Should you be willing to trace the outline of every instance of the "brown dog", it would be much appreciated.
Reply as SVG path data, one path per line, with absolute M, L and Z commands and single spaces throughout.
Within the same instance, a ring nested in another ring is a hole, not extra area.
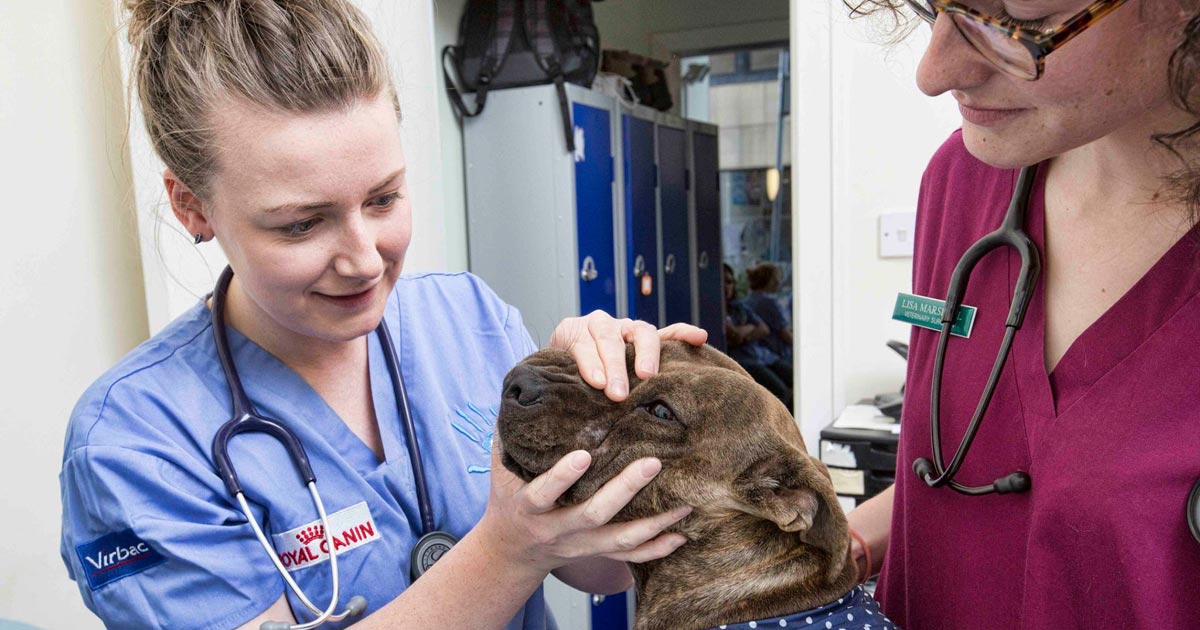
M 507 468 L 527 481 L 550 468 L 561 457 L 577 448 L 591 452 L 593 466 L 559 499 L 564 505 L 583 502 L 633 460 L 653 455 L 663 462 L 662 472 L 613 519 L 624 522 L 690 504 L 694 512 L 669 529 L 685 534 L 690 541 L 664 559 L 631 566 L 638 591 L 637 630 L 713 628 L 725 624 L 776 617 L 821 606 L 847 594 L 856 583 L 857 569 L 848 557 L 849 539 L 847 523 L 824 465 L 807 454 L 803 439 L 787 408 L 730 359 L 714 349 L 670 342 L 662 349 L 660 373 L 644 382 L 633 375 L 631 346 L 626 353 L 631 395 L 618 404 L 582 381 L 572 358 L 564 351 L 543 350 L 527 358 L 507 375 L 497 429 L 503 449 L 502 460 Z

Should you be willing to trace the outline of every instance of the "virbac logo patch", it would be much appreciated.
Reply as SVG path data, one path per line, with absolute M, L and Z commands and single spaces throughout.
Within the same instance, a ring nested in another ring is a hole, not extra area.
M 90 586 L 93 591 L 107 584 L 142 571 L 162 563 L 166 558 L 134 533 L 132 529 L 108 534 L 94 541 L 76 546 L 76 550 Z

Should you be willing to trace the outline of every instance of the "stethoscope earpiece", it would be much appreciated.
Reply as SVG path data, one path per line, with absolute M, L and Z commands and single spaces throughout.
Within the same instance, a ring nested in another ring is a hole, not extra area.
M 913 463 L 913 470 L 916 475 L 928 484 L 932 485 L 933 467 L 932 462 L 926 458 L 922 457 L 916 459 Z
M 1030 475 L 1022 471 L 1017 471 L 997 480 L 994 484 L 995 490 L 997 494 L 1019 493 L 1023 493 L 1030 490 L 1032 484 Z
M 367 600 L 362 595 L 354 595 L 348 604 L 345 612 L 349 616 L 356 616 L 362 614 L 365 610 L 367 606 Z

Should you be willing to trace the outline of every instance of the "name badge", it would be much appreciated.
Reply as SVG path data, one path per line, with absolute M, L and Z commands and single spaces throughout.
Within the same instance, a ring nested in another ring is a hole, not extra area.
M 922 296 L 904 293 L 898 293 L 891 319 L 939 332 L 942 328 L 942 319 L 945 306 L 945 301 Z M 951 326 L 950 334 L 969 339 L 973 326 L 977 308 L 972 306 L 961 305 Z

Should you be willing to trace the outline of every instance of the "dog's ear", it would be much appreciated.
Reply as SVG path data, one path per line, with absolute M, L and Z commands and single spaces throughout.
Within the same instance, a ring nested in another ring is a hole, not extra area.
M 827 579 L 832 582 L 840 576 L 848 556 L 849 538 L 846 517 L 837 500 L 823 465 L 789 445 L 771 451 L 751 463 L 735 480 L 734 488 L 746 512 L 773 522 L 783 531 L 800 533 L 802 542 L 829 553 L 830 565 L 827 569 Z

